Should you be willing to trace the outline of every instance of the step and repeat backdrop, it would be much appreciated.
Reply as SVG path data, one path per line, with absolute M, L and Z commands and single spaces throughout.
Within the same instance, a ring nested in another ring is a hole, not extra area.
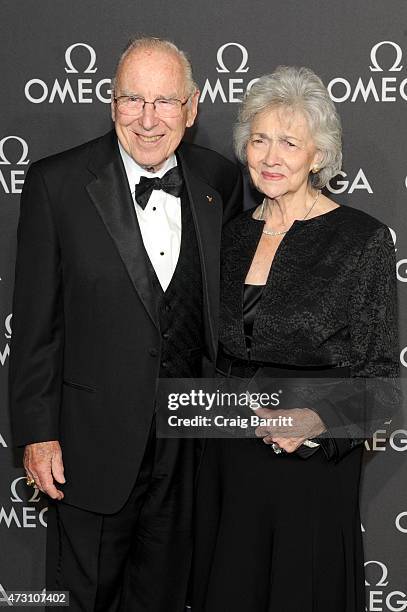
M 204 0 L 178 0 L 169 4 L 158 0 L 84 0 L 80 3 L 60 0 L 4 0 L 0 10 L 2 83 L 0 125 L 0 580 L 0 605 L 6 590 L 44 588 L 44 550 L 47 519 L 47 501 L 27 486 L 21 466 L 21 452 L 13 448 L 8 417 L 7 378 L 13 323 L 11 310 L 19 200 L 29 164 L 37 159 L 79 144 L 111 129 L 109 110 L 111 80 L 117 58 L 129 38 L 139 33 L 170 38 L 190 55 L 201 90 L 199 120 L 187 138 L 232 157 L 231 132 L 243 93 L 258 77 L 282 64 L 310 66 L 322 78 L 342 117 L 344 132 L 344 168 L 329 186 L 330 196 L 339 203 L 360 208 L 380 219 L 390 227 L 396 251 L 400 312 L 400 358 L 402 377 L 407 375 L 407 7 L 405 1 L 350 0 L 308 0 L 302 3 L 294 0 Z M 362 526 L 366 563 L 367 611 L 407 611 L 407 426 L 401 415 L 391 426 L 388 439 L 380 429 L 366 445 L 362 490 Z M 245 207 L 253 205 L 247 188 Z M 37 280 L 38 292 L 42 292 L 40 276 Z

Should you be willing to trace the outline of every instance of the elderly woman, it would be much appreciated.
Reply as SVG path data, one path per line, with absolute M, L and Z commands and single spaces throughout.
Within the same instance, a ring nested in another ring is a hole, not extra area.
M 398 368 L 394 250 L 388 227 L 358 209 L 338 205 L 320 192 L 330 178 L 341 169 L 341 130 L 339 117 L 323 83 L 310 69 L 282 67 L 258 80 L 245 97 L 235 131 L 236 154 L 247 166 L 253 183 L 264 199 L 258 207 L 244 212 L 227 226 L 223 240 L 219 367 L 218 375 L 245 379 L 260 375 L 271 377 L 397 377 Z M 302 429 L 293 436 L 280 428 L 260 428 L 257 432 L 262 438 L 207 440 L 198 481 L 196 538 L 193 577 L 193 612 L 360 612 L 365 611 L 363 557 L 358 497 L 363 440 L 332 434 L 345 419 L 346 408 L 328 402 L 323 408 L 300 406 Z

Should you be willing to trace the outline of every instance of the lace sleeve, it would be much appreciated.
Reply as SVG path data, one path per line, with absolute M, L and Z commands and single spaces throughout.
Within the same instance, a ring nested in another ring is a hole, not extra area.
M 329 459 L 340 459 L 356 446 L 372 435 L 375 430 L 389 424 L 401 406 L 401 396 L 399 380 L 397 297 L 397 285 L 394 248 L 393 242 L 388 228 L 381 226 L 368 238 L 361 253 L 352 283 L 348 305 L 349 335 L 351 354 L 351 379 L 333 387 L 329 398 L 315 403 L 315 410 L 329 428 L 321 442 Z
M 395 257 L 394 246 L 388 227 L 382 226 L 367 240 L 360 258 L 354 286 L 349 299 L 349 325 L 352 360 L 351 371 L 351 376 L 372 377 L 399 377 L 398 342 L 397 295 Z

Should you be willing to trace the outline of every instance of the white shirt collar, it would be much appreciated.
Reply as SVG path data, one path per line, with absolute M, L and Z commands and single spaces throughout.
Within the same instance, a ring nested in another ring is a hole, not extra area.
M 172 154 L 165 162 L 162 168 L 155 173 L 149 172 L 138 164 L 135 161 L 125 150 L 119 141 L 118 142 L 119 150 L 123 161 L 131 192 L 134 195 L 135 187 L 139 182 L 142 176 L 152 178 L 156 177 L 161 178 L 169 170 L 177 166 L 177 160 L 175 154 Z

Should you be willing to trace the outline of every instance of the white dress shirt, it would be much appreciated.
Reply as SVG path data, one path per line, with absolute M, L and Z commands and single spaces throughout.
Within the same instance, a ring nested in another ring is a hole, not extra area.
M 153 190 L 144 210 L 135 200 L 135 188 L 143 175 L 149 178 L 162 177 L 166 172 L 178 165 L 175 153 L 169 157 L 162 168 L 155 173 L 149 172 L 137 164 L 119 143 L 119 148 L 126 172 L 144 245 L 162 288 L 166 290 L 170 282 L 176 267 L 180 251 L 181 237 L 181 203 L 180 199 L 161 190 Z

